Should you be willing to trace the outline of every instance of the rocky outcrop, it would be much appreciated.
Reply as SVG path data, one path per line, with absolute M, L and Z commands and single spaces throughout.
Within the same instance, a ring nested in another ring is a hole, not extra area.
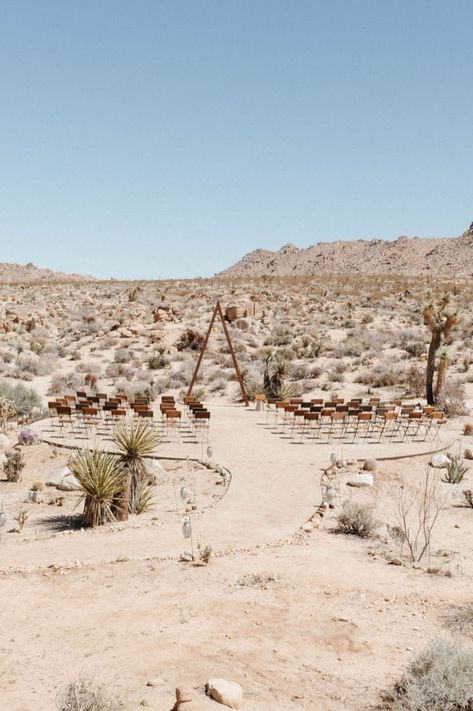
M 241 260 L 218 275 L 224 277 L 300 276 L 327 273 L 390 274 L 388 273 L 411 275 L 424 274 L 472 276 L 473 272 L 473 224 L 458 238 L 425 238 L 401 236 L 391 241 L 378 239 L 349 241 L 320 242 L 307 248 L 300 249 L 291 244 L 287 244 L 275 252 L 259 249 L 244 256 Z

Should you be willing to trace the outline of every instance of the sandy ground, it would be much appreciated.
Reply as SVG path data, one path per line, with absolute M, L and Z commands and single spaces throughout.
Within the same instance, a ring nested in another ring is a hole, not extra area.
M 116 689 L 126 711 L 147 706 L 158 711 L 172 709 L 176 684 L 193 686 L 199 696 L 208 677 L 220 676 L 238 681 L 244 689 L 244 710 L 295 709 L 365 709 L 376 702 L 379 694 L 433 635 L 449 633 L 442 629 L 442 617 L 453 605 L 470 600 L 473 569 L 470 510 L 460 506 L 461 488 L 472 486 L 473 475 L 468 471 L 465 487 L 444 486 L 448 500 L 435 531 L 430 564 L 438 573 L 427 574 L 428 560 L 418 568 L 388 564 L 399 552 L 386 533 L 386 523 L 393 520 L 391 486 L 401 478 L 420 479 L 429 457 L 379 462 L 373 490 L 355 490 L 345 486 L 352 469 L 341 472 L 337 508 L 316 519 L 314 531 L 305 534 L 300 529 L 320 505 L 320 473 L 329 460 L 332 445 L 295 445 L 255 411 L 213 404 L 210 440 L 216 461 L 228 467 L 233 477 L 227 493 L 211 506 L 201 492 L 202 510 L 195 520 L 196 541 L 213 546 L 216 555 L 205 568 L 177 561 L 186 544 L 180 533 L 180 515 L 168 513 L 161 526 L 151 525 L 150 517 L 123 527 L 45 535 L 44 529 L 28 521 L 21 534 L 6 533 L 0 549 L 1 628 L 5 631 L 1 647 L 0 684 L 3 708 L 13 711 L 51 711 L 59 688 L 80 673 L 87 672 Z M 362 540 L 333 533 L 338 506 L 347 498 L 371 503 L 381 524 L 374 539 Z M 44 444 L 24 450 L 28 459 L 23 485 L 1 485 L 10 519 L 18 502 L 7 489 L 22 486 L 23 494 L 39 470 L 55 468 L 67 455 Z M 345 446 L 345 458 L 390 457 L 430 450 L 432 443 L 418 444 Z M 161 456 L 200 455 L 201 445 L 171 443 L 162 446 Z M 457 443 L 462 421 L 456 420 L 442 433 L 443 443 Z M 203 706 L 219 707 L 201 697 Z

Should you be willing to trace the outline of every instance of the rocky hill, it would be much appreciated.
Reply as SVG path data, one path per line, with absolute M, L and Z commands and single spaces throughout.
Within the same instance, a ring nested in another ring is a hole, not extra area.
M 401 236 L 392 242 L 379 239 L 318 243 L 307 248 L 298 248 L 292 244 L 287 244 L 277 251 L 258 249 L 245 255 L 242 259 L 219 274 L 220 277 L 238 277 L 315 275 L 319 273 L 348 273 L 352 272 L 372 274 L 395 273 L 410 275 L 434 273 L 440 275 L 452 276 L 454 274 L 465 276 L 473 276 L 473 222 L 467 231 L 457 238 L 425 238 Z
M 39 268 L 31 263 L 25 265 L 21 265 L 12 263 L 0 263 L 0 282 L 15 283 L 24 283 L 44 281 L 53 281 L 57 282 L 72 281 L 87 281 L 94 280 L 93 276 L 85 276 L 77 274 L 68 274 L 43 268 Z

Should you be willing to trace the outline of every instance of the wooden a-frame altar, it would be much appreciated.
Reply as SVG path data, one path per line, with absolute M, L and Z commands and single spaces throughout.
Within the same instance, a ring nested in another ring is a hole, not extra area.
M 219 301 L 217 301 L 212 316 L 209 327 L 204 340 L 192 378 L 189 388 L 187 392 L 187 397 L 191 396 L 193 388 L 195 384 L 204 354 L 208 344 L 209 338 L 217 316 L 218 315 L 222 324 L 224 332 L 235 370 L 240 387 L 242 396 L 246 406 L 249 406 L 249 402 L 233 346 L 222 309 Z

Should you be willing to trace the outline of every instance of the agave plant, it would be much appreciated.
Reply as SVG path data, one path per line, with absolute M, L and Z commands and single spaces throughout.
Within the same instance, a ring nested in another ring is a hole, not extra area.
M 457 460 L 454 460 L 447 465 L 445 477 L 443 481 L 447 483 L 454 484 L 460 483 L 463 479 L 465 475 L 469 468 Z
M 146 479 L 147 474 L 142 457 L 151 455 L 159 444 L 160 438 L 156 431 L 145 421 L 132 419 L 118 426 L 113 436 L 113 441 L 120 452 L 120 459 L 127 472 L 127 481 L 123 490 L 120 504 L 123 510 L 127 509 L 131 513 L 136 512 L 137 500 L 137 486 Z
M 115 515 L 113 503 L 116 497 L 123 488 L 126 473 L 120 461 L 112 454 L 95 450 L 88 450 L 83 452 L 79 452 L 69 460 L 68 466 L 81 485 L 83 492 L 79 500 L 85 502 L 82 516 L 84 526 L 96 526 L 115 520 Z

